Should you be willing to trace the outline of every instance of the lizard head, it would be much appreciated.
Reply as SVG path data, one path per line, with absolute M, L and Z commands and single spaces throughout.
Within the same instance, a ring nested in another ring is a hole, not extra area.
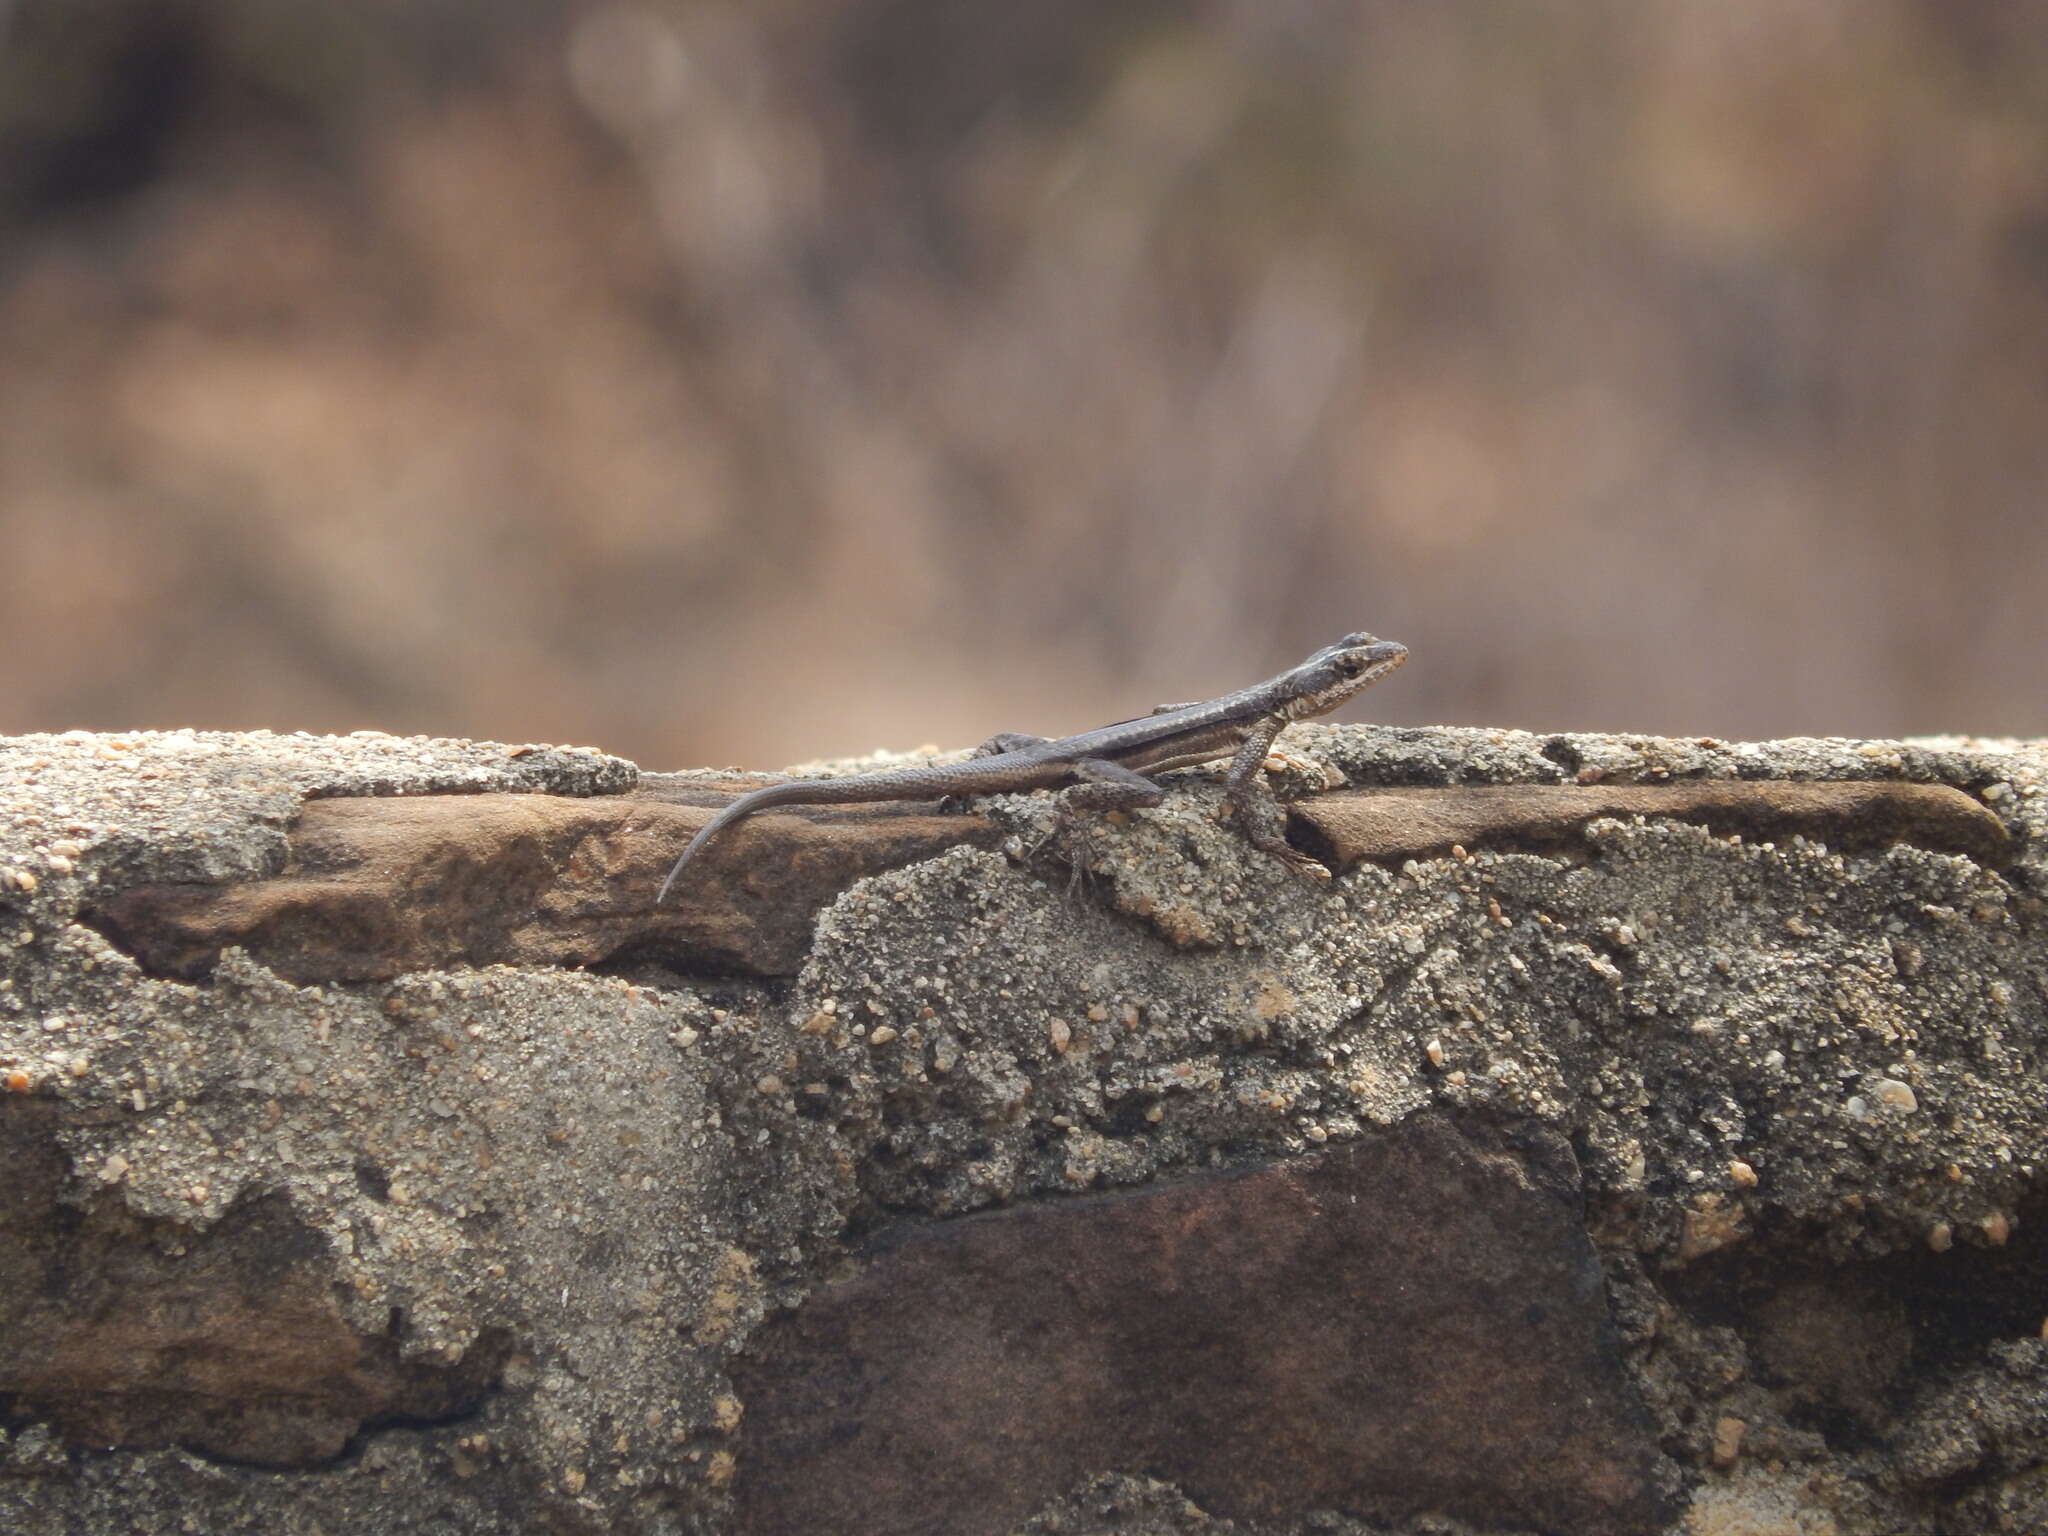
M 1398 642 L 1381 640 L 1368 633 L 1355 632 L 1318 651 L 1285 675 L 1292 696 L 1284 709 L 1289 719 L 1307 719 L 1330 712 L 1361 690 L 1383 679 L 1406 660 L 1409 650 Z

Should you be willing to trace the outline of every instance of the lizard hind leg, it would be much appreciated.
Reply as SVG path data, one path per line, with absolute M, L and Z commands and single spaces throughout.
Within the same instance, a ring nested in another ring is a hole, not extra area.
M 1054 825 L 1041 846 L 1055 842 L 1070 869 L 1070 890 L 1077 885 L 1089 865 L 1090 842 L 1081 818 L 1085 812 L 1124 811 L 1156 807 L 1164 801 L 1166 791 L 1146 776 L 1107 759 L 1085 758 L 1072 764 L 1070 770 L 1079 782 L 1057 793 L 1054 798 Z
M 1051 738 L 1025 733 L 1003 732 L 995 734 L 969 751 L 965 760 L 974 761 L 1047 744 Z M 942 810 L 956 812 L 965 810 L 973 796 L 965 794 L 944 795 L 939 802 Z
M 968 755 L 969 760 L 974 760 L 1047 744 L 1050 738 L 1026 733 L 1002 732 L 991 737 L 973 749 Z

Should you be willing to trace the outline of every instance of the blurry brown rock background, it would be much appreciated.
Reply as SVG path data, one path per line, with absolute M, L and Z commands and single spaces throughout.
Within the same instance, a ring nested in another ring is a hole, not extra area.
M 1410 642 L 1418 661 L 1357 717 L 1734 735 L 2048 731 L 2040 668 L 2048 633 L 2048 5 L 1990 0 L 1821 0 L 1759 8 L 1616 0 L 1520 5 L 1140 0 L 753 0 L 743 3 L 16 0 L 0 4 L 0 731 L 167 726 L 357 729 L 599 744 L 650 765 L 750 763 L 1074 728 L 1240 684 L 1357 625 Z

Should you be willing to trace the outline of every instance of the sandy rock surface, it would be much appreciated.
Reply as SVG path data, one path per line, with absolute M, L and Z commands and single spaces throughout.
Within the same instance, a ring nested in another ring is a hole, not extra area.
M 73 734 L 0 741 L 0 1527 L 17 1531 L 738 1531 L 1903 1533 L 2048 1529 L 2044 1033 L 2048 1035 L 2048 746 L 1984 741 L 1756 743 L 1310 726 L 1285 737 L 1294 837 L 1341 873 L 1313 884 L 1242 845 L 1210 772 L 1177 775 L 1165 806 L 1092 824 L 1074 867 L 1058 856 L 1045 796 L 761 817 L 657 910 L 652 893 L 683 840 L 739 782 L 715 775 L 648 775 L 597 751 L 376 737 Z

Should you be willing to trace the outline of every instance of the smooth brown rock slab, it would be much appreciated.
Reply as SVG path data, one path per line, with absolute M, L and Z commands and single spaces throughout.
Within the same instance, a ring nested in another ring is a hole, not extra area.
M 966 1536 L 1004 1531 L 1087 1476 L 1120 1469 L 1168 1479 L 1216 1515 L 1275 1518 L 1331 1507 L 1388 1520 L 1432 1510 L 1483 1523 L 1592 1536 L 1657 1531 L 1667 1517 L 1661 1458 L 1611 1339 L 1601 1272 L 1582 1227 L 1572 1155 L 1552 1132 L 1534 1131 L 1517 1141 L 1428 1115 L 1340 1149 L 1248 1171 L 1197 1174 L 1133 1192 L 1035 1204 L 892 1233 L 861 1270 L 764 1326 L 733 1372 L 745 1406 L 737 1490 L 740 1530 L 753 1536 L 818 1531 Z
M 910 803 L 772 813 L 742 823 L 705 852 L 658 909 L 652 900 L 677 853 L 720 804 L 680 804 L 659 788 L 586 799 L 526 793 L 313 799 L 292 827 L 286 866 L 272 877 L 227 885 L 151 884 L 119 890 L 84 915 L 154 974 L 193 980 L 209 974 L 224 948 L 235 944 L 295 983 L 379 981 L 422 969 L 493 964 L 589 966 L 651 958 L 681 969 L 787 976 L 802 967 L 816 913 L 856 880 L 969 843 L 992 847 L 1000 833 L 987 819 Z M 2003 824 L 1968 795 L 1947 786 L 1894 783 L 1711 780 L 1667 785 L 1499 786 L 1351 791 L 1314 796 L 1289 807 L 1300 840 L 1332 866 L 1442 854 L 1455 845 L 1550 850 L 1572 844 L 1594 818 L 1637 814 L 1674 817 L 1756 836 L 1806 835 L 1839 847 L 1870 847 L 1898 840 L 1996 862 L 2009 850 Z
M 724 798 L 709 806 L 675 803 L 658 792 L 587 798 L 526 794 L 433 795 L 309 800 L 291 830 L 287 866 L 273 877 L 228 885 L 154 884 L 122 889 L 85 916 L 154 974 L 192 980 L 209 974 L 224 948 L 236 944 L 294 983 L 382 981 L 412 971 L 463 965 L 587 966 L 647 957 L 694 969 L 780 976 L 800 968 L 817 911 L 858 878 L 936 854 L 963 841 L 994 842 L 994 829 L 982 819 L 896 804 L 853 811 L 766 815 L 742 824 L 707 850 L 658 909 L 653 899 L 674 858 Z
M 2010 837 L 1999 818 L 1971 796 L 1951 786 L 1877 781 L 1699 780 L 1667 784 L 1520 785 L 1407 788 L 1322 794 L 1289 807 L 1310 832 L 1308 846 L 1339 869 L 1363 860 L 1430 857 L 1454 847 L 1550 850 L 1578 843 L 1587 824 L 1599 818 L 1645 816 L 1692 821 L 1722 832 L 1762 838 L 1802 835 L 1837 848 L 1863 849 L 1901 842 L 1997 864 L 2010 853 Z

